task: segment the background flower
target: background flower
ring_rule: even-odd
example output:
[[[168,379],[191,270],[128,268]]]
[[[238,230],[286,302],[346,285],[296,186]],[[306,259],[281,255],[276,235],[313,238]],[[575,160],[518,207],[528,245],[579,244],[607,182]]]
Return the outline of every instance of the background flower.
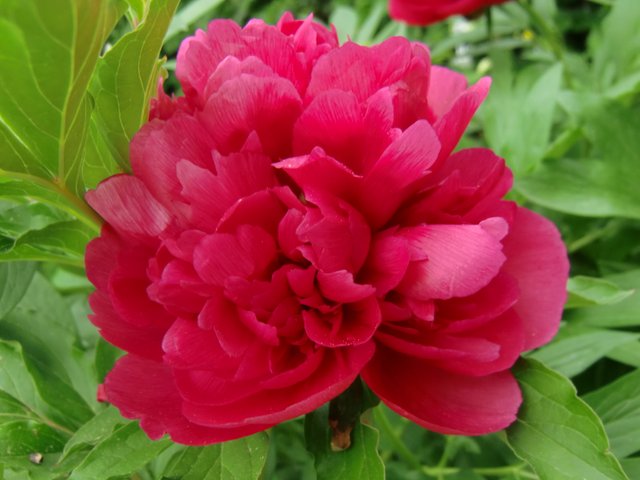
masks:
[[[244,436],[311,411],[341,393],[361,374],[371,389],[391,408],[426,427],[444,433],[475,435],[503,429],[513,421],[522,397],[509,370],[521,352],[544,344],[556,333],[565,297],[568,264],[561,238],[551,222],[503,198],[513,179],[503,160],[486,149],[453,150],[490,86],[486,78],[469,88],[463,75],[432,65],[425,46],[395,37],[374,46],[338,45],[335,33],[308,19],[301,22],[286,14],[275,28],[255,19],[242,29],[230,21],[216,21],[181,44],[176,71],[186,96],[175,100],[160,94],[149,120],[130,145],[133,175],[114,176],[86,195],[89,203],[107,222],[100,237],[89,244],[86,260],[88,276],[97,288],[91,298],[92,320],[106,339],[127,352],[104,381],[105,397],[130,418],[140,418],[142,428],[154,439],[168,432],[177,443],[206,444]]]
[[[483,8],[502,3],[508,0],[390,0],[389,5],[389,11],[392,18],[416,25],[428,25],[442,20],[453,15],[467,15]]]

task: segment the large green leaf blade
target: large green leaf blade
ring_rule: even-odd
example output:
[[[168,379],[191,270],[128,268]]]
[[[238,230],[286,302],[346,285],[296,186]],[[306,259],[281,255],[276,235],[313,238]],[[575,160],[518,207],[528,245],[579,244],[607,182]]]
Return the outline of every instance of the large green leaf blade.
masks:
[[[542,480],[573,480],[581,478],[592,480],[628,480],[618,461],[609,451],[609,443],[602,423],[593,411],[582,400],[577,397],[575,389],[569,380],[534,360],[520,360],[516,365],[514,372],[523,392],[523,402],[516,421],[507,431],[507,438],[515,453],[530,464]]]
[[[530,357],[542,362],[552,369],[568,377],[572,377],[582,372],[616,348],[638,339],[640,334],[636,333],[601,329],[578,326],[571,324],[562,326],[557,337],[549,344],[534,352]]]
[[[91,372],[81,367],[79,363],[78,336],[71,313],[66,303],[41,274],[36,273],[30,286],[20,303],[0,323],[0,338],[19,342],[30,374],[38,388],[40,396],[70,425],[76,427],[81,425],[94,415],[89,405],[95,402],[96,382]]]
[[[3,51],[0,57],[0,118],[0,141],[1,167],[5,174],[27,174],[50,181],[62,188],[68,188],[75,193],[83,193],[83,185],[77,180],[91,105],[85,92],[100,51],[121,12],[116,1],[68,0],[5,0],[0,5],[0,36],[3,40]]]
[[[0,320],[8,314],[18,303],[21,300],[29,285],[35,272],[36,264],[27,262],[9,262],[0,264]]]
[[[60,405],[52,403],[50,398],[44,398],[41,393],[40,386],[29,370],[22,348],[19,343],[10,341],[0,340],[0,356],[2,360],[0,364],[0,390],[27,407],[29,412],[43,423],[51,426],[64,435],[70,435],[77,424],[73,418],[69,418],[68,411],[62,411]],[[60,391],[61,396],[67,392]]]
[[[266,463],[269,446],[269,438],[266,433],[262,432],[252,436],[206,447],[194,447],[186,448],[173,457],[163,474],[163,478],[173,480],[257,480],[261,478]]]
[[[579,159],[566,158],[545,163],[538,171],[518,181],[516,188],[530,200],[546,207],[570,214],[592,217],[602,217],[611,216],[640,219],[640,190],[637,185],[640,180],[640,137],[637,133],[637,127],[640,123],[640,109],[627,107],[592,96],[572,95],[566,97],[565,107],[572,112],[583,125],[586,137],[592,144],[592,155]]]
[[[129,143],[134,134],[148,118],[149,102],[155,91],[160,71],[159,55],[163,39],[179,0],[151,0],[148,5],[146,15],[137,29],[123,36],[100,60],[91,84],[90,91],[96,102],[94,117],[98,131],[107,139],[110,152],[120,167],[126,171],[129,167]],[[109,170],[113,166],[105,165],[105,174],[113,174]],[[94,146],[98,151],[100,147]]]
[[[129,475],[142,467],[171,445],[170,439],[164,439],[157,441],[150,440],[145,433],[141,430],[136,422],[130,422],[117,429],[109,436],[97,445],[87,456],[84,460],[73,472],[69,478],[71,480],[106,480],[113,477]]]
[[[618,303],[609,305],[601,305],[593,307],[577,309],[571,312],[570,319],[575,322],[583,323],[595,326],[613,328],[635,326],[640,325],[640,270],[636,269],[627,272],[606,276],[605,279],[622,289],[631,290],[633,293]]]
[[[594,392],[587,394],[585,399],[601,418],[610,440],[612,451],[621,458],[628,456],[640,450],[640,370],[636,370],[626,375]]]

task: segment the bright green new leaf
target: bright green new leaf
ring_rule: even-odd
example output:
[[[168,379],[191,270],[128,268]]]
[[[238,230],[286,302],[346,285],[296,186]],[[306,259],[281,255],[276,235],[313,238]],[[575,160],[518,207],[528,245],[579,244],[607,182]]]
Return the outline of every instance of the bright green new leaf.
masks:
[[[594,392],[588,394],[584,398],[600,417],[610,440],[612,452],[621,458],[631,455],[640,449],[640,370],[636,370],[626,375]]]
[[[506,430],[508,441],[516,454],[530,464],[542,480],[574,480],[578,479],[601,480],[629,480],[622,470],[618,461],[609,451],[609,445],[603,425],[597,416],[586,403],[577,397],[575,388],[568,379],[548,368],[536,361],[522,359],[515,365],[514,372],[522,390],[523,400],[516,422]]]
[[[83,154],[89,117],[93,106],[86,90],[101,49],[121,13],[121,5],[117,1],[71,0],[3,0],[0,4],[0,37],[2,41],[2,54],[0,60],[0,176],[46,183],[49,188],[63,195],[84,193],[84,187],[81,180]]]
[[[174,455],[163,474],[163,479],[172,480],[256,480],[261,478],[266,463],[269,446],[269,437],[266,433],[262,432],[252,436],[206,447],[192,447],[186,448]]]
[[[0,264],[0,320],[6,316],[18,303],[21,300],[29,285],[35,272],[36,264],[27,262],[9,262]]]
[[[559,335],[549,344],[534,352],[530,357],[542,362],[551,368],[567,376],[572,377],[582,372],[597,361],[607,355],[610,351],[619,346],[636,340],[640,335],[635,333],[591,328],[584,328],[566,324],[560,331]]]
[[[150,100],[155,93],[162,63],[157,60],[163,39],[179,0],[150,0],[145,16],[138,28],[122,37],[99,61],[89,90],[95,100],[94,119],[98,134],[106,139],[110,153],[123,170],[129,170],[129,143],[134,134],[148,118]],[[111,166],[106,163],[103,178],[112,173]],[[94,186],[97,176],[93,171],[90,186]],[[97,145],[94,153],[102,151]],[[95,138],[91,141],[100,141]]]
[[[605,305],[587,308],[578,309],[572,312],[570,317],[572,321],[584,323],[595,326],[612,328],[619,327],[637,326],[640,325],[640,270],[634,270],[605,277],[606,280],[612,283],[622,290],[631,290],[632,294],[618,303],[610,305]]]
[[[141,430],[136,422],[130,422],[118,428],[91,451],[80,465],[72,473],[68,480],[106,480],[112,477],[130,475],[142,467],[171,445],[171,441],[167,439],[153,441]]]
[[[619,303],[635,293],[633,289],[622,289],[615,284],[605,279],[582,276],[576,276],[569,279],[567,287],[569,295],[565,308],[569,309],[571,308],[588,307],[598,305],[609,305]]]

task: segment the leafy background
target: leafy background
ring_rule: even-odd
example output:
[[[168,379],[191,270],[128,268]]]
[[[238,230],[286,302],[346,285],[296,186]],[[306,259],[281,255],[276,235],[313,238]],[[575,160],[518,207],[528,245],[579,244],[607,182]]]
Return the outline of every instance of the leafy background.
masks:
[[[423,29],[389,21],[384,0],[232,0],[0,0],[0,365],[0,479],[150,480],[155,479],[383,479],[511,480],[638,479],[640,475],[640,75],[640,3],[636,0],[514,0],[474,19],[454,18]],[[522,359],[514,368],[526,399],[515,424],[505,432],[482,437],[443,436],[426,431],[358,393],[348,397],[356,423],[350,449],[334,453],[329,446],[328,407],[248,438],[209,447],[191,448],[148,439],[135,422],[124,420],[114,408],[96,402],[95,389],[120,353],[100,338],[87,320],[89,285],[82,270],[85,244],[99,231],[99,220],[82,200],[84,192],[111,174],[128,171],[128,142],[147,116],[160,74],[168,91],[180,92],[172,73],[180,40],[215,17],[230,17],[241,23],[254,16],[274,23],[284,9],[303,16],[314,10],[318,20],[334,23],[343,39],[372,44],[394,34],[428,43],[435,62],[459,70],[473,81],[488,73],[495,80],[490,94],[461,146],[487,145],[506,158],[516,178],[511,198],[552,218],[561,230],[573,261],[568,301],[560,332],[552,343]]]

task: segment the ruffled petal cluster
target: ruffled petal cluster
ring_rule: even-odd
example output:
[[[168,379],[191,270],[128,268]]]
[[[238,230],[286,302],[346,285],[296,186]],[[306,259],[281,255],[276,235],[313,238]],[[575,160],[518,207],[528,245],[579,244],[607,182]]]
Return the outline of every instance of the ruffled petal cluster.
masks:
[[[427,25],[435,23],[454,15],[468,15],[487,7],[498,4],[504,3],[508,0],[390,0],[389,5],[389,11],[391,16],[397,20],[401,20],[414,25]]]
[[[428,428],[443,433],[474,435],[501,430],[513,421],[522,397],[509,369],[521,353],[546,343],[557,331],[564,299],[568,267],[566,252],[556,228],[546,219],[503,198],[513,179],[503,160],[485,148],[453,151],[471,118],[489,90],[488,78],[470,87],[461,75],[432,65],[426,47],[395,37],[375,46],[339,45],[335,33],[308,18],[302,22],[286,14],[275,27],[256,20],[241,28],[231,21],[217,20],[181,44],[176,71],[186,95],[172,99],[161,93],[152,106],[151,119],[131,141],[132,174],[111,177],[87,194],[87,201],[106,220],[100,237],[90,243],[86,257],[87,274],[96,288],[90,299],[93,322],[106,340],[127,352],[105,379],[103,393],[126,417],[140,419],[142,428],[154,439],[167,433],[177,442],[196,446],[245,436],[309,412],[342,393],[359,375],[390,408]]]

